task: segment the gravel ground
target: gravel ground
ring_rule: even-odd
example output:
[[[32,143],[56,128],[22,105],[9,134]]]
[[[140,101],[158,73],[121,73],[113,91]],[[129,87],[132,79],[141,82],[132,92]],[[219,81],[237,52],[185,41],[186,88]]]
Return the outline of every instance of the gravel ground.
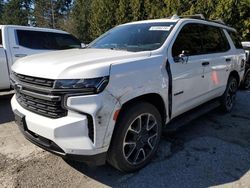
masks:
[[[237,99],[237,104],[232,113],[228,114],[222,114],[218,108],[185,126],[177,132],[163,136],[157,155],[151,163],[145,168],[138,172],[130,174],[125,174],[117,171],[108,165],[97,167],[89,167],[77,162],[66,162],[59,157],[53,155],[35,146],[27,141],[21,134],[13,121],[13,117],[9,103],[11,95],[0,96],[0,187],[108,187],[176,187],[211,187],[215,186],[228,187],[250,187],[250,91],[239,91]]]

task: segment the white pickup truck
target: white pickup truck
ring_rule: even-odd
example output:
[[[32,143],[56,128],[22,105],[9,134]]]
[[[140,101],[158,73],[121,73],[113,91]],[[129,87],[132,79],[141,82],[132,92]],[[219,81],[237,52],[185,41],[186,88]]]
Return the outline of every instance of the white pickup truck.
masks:
[[[0,25],[0,90],[6,90],[10,89],[10,79],[9,81],[10,68],[15,61],[20,58],[29,55],[45,52],[53,50],[57,50],[73,48],[77,48],[81,47],[81,42],[77,39],[68,33],[60,30],[32,27],[19,26],[7,25]]]

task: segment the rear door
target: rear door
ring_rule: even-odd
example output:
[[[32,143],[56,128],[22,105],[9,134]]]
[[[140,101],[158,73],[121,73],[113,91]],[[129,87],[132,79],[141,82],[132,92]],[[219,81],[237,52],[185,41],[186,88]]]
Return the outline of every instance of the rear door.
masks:
[[[8,89],[10,88],[9,75],[7,60],[5,52],[5,49],[3,47],[3,38],[1,27],[0,29],[0,90],[4,89]]]
[[[202,53],[207,57],[209,65],[205,67],[205,73],[207,78],[209,82],[209,86],[207,92],[208,96],[206,97],[212,98],[216,97],[222,94],[225,90],[229,73],[229,64],[233,59],[232,53],[230,51],[230,45],[226,37],[225,32],[222,28],[217,27],[209,25],[202,25],[201,30],[202,41],[203,47],[203,51]]]

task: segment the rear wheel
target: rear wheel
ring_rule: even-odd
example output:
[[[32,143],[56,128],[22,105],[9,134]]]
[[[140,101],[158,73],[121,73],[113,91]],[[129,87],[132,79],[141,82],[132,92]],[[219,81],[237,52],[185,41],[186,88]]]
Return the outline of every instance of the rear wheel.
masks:
[[[245,89],[249,89],[250,87],[250,71],[248,71],[245,76],[245,78],[242,86],[244,90]]]
[[[228,112],[230,112],[232,109],[235,103],[237,88],[238,90],[238,83],[236,78],[231,76],[228,81],[226,91],[224,93],[221,98],[221,106],[223,110],[223,111]]]
[[[138,103],[130,106],[123,111],[116,125],[116,129],[114,132],[113,137],[108,154],[108,162],[113,166],[118,169],[122,171],[128,172],[132,172],[137,170],[145,166],[152,158],[156,151],[158,147],[161,135],[162,129],[162,122],[160,114],[156,108],[151,104],[142,102],[144,103]]]

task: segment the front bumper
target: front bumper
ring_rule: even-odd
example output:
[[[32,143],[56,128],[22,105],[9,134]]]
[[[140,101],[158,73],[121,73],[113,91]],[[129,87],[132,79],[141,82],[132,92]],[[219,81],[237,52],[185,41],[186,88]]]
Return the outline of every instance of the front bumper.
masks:
[[[69,97],[66,104],[69,108],[67,116],[57,119],[53,119],[36,114],[25,109],[18,103],[15,96],[11,100],[12,111],[25,115],[26,130],[21,131],[25,137],[32,142],[42,148],[60,156],[88,162],[89,161],[95,161],[95,163],[99,163],[104,159],[109,146],[104,144],[105,136],[116,102],[116,100],[110,99],[104,104],[101,102],[106,98],[102,98],[103,96],[98,100],[95,96],[81,96]],[[94,136],[94,140],[89,138],[88,117],[83,113],[89,114],[93,118]],[[109,108],[105,107],[108,103]],[[103,94],[107,97],[107,94]],[[102,115],[106,113],[106,116]]]
[[[90,165],[101,165],[105,163],[106,159],[106,152],[94,155],[84,155],[68,154],[63,151],[57,144],[52,141],[41,136],[29,130],[26,123],[25,116],[18,111],[14,109],[15,120],[20,130],[27,140],[28,140],[34,144],[45,150],[50,152],[61,157],[65,159],[69,159],[84,162]]]

